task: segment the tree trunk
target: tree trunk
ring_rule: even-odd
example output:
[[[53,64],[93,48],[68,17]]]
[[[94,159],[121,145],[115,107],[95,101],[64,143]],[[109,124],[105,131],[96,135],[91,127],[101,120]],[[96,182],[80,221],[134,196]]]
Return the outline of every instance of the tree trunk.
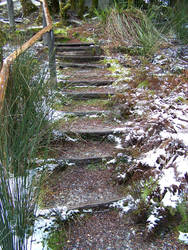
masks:
[[[10,27],[11,29],[15,29],[14,13],[14,9],[13,2],[12,0],[7,0],[7,4],[8,14]]]
[[[98,0],[92,0],[92,9],[94,9],[98,8]]]
[[[83,18],[83,16],[85,8],[84,9],[85,5],[85,0],[79,0],[78,7],[78,16],[81,18]]]
[[[31,14],[31,13],[36,11],[37,9],[37,7],[29,0],[20,0],[20,2],[22,6],[22,10],[23,16],[27,16]]]

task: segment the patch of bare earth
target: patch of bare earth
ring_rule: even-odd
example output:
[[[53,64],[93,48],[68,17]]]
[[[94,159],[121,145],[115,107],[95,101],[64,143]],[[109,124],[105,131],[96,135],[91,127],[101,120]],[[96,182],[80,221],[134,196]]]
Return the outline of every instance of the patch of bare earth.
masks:
[[[64,111],[75,112],[80,111],[78,112],[94,111],[102,111],[107,110],[107,106],[106,108],[103,101],[103,103],[98,102],[96,103],[90,103],[86,102],[85,105],[82,101],[81,103],[79,102],[75,102],[72,106],[72,102],[70,105],[63,106],[61,110]]]
[[[63,249],[70,250],[80,250],[89,249],[102,250],[106,249],[111,250],[122,250],[127,249],[138,250],[142,249],[143,250],[153,249],[158,250],[158,249],[165,250],[174,249],[186,250],[185,246],[175,240],[176,235],[167,233],[165,236],[161,234],[159,237],[159,235],[149,241],[144,237],[144,225],[140,224],[135,224],[132,220],[129,215],[123,216],[117,211],[111,210],[102,211],[98,210],[82,218],[79,217],[78,219],[69,223],[67,236],[67,240],[66,244]]]
[[[87,132],[87,131],[94,130],[101,130],[105,129],[114,130],[119,128],[124,127],[124,123],[120,124],[107,119],[95,117],[90,117],[92,118],[87,117],[89,118],[78,118],[71,121],[63,121],[63,123],[59,124],[59,128],[64,131],[70,132],[70,131],[74,133],[78,133],[83,130]]]
[[[78,82],[80,82],[86,80],[92,80],[92,82],[96,80],[96,81],[99,80],[103,79],[104,80],[113,80],[114,78],[112,77],[110,72],[106,69],[89,69],[77,70],[69,68],[65,68],[67,69],[61,70],[61,71],[63,75],[68,76],[67,82],[75,80]]]
[[[68,92],[72,93],[71,92],[75,93],[73,92],[79,93],[77,92],[82,93],[105,93],[114,94],[114,90],[110,87],[106,86],[107,87],[79,87],[69,88],[65,88],[63,89],[67,92]]]
[[[117,150],[114,148],[114,144],[105,142],[93,141],[88,141],[83,140],[85,141],[70,142],[66,142],[63,144],[51,145],[51,150],[55,152],[55,157],[58,158],[70,158],[68,159],[75,158],[98,157],[109,156],[113,157],[115,154]]]
[[[53,207],[60,206],[75,207],[91,203],[98,201],[105,201],[115,199],[121,196],[120,192],[118,190],[117,186],[113,186],[111,178],[112,174],[112,170],[107,168],[100,164],[95,164],[82,167],[78,166],[72,166],[68,168],[64,171],[59,170],[55,170],[45,181],[43,188],[45,191],[45,196],[43,202],[46,207]]]

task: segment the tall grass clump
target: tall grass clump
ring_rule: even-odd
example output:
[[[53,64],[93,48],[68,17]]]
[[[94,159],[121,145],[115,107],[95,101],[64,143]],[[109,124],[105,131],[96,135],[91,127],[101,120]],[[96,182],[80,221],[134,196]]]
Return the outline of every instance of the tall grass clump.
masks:
[[[48,142],[48,137],[47,132],[49,127],[47,119],[48,117],[48,110],[44,108],[44,103],[48,103],[48,87],[45,78],[45,72],[42,73],[36,59],[33,58],[29,53],[25,53],[18,58],[12,67],[5,99],[3,110],[1,110],[0,119],[1,126],[0,127],[0,249],[8,250],[15,249],[27,249],[27,238],[32,232],[32,227],[34,223],[34,218],[36,210],[37,196],[40,184],[40,179],[33,170],[33,160],[37,155],[41,148],[44,148]]]
[[[133,8],[122,9],[124,8],[118,8],[116,7],[112,8],[106,19],[105,27],[105,32],[110,40],[113,41],[116,46],[126,46],[131,47],[138,46],[142,47],[143,53],[148,54],[154,52],[161,42],[162,38],[161,34],[155,27],[149,18],[140,10],[132,7]]]

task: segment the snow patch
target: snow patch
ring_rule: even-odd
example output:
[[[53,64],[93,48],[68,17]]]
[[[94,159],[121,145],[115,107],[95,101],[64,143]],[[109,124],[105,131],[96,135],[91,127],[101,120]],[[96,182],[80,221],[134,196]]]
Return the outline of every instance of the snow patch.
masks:
[[[116,159],[113,159],[109,161],[105,164],[112,164],[116,163]]]
[[[178,203],[181,199],[177,191],[175,194],[174,194],[168,190],[167,191],[163,199],[162,198],[162,203],[164,207],[169,207],[176,208],[176,207]]]
[[[174,168],[172,166],[171,168],[165,169],[164,169],[162,173],[163,175],[159,180],[160,190],[161,188],[162,193],[164,192],[167,187],[172,187],[170,186],[175,185],[179,186],[180,184],[180,182],[176,181],[176,177],[174,172]]]
[[[165,150],[160,148],[156,148],[158,149],[154,149],[145,154],[139,161],[140,162],[143,164],[150,165],[148,166],[154,167],[156,166],[156,162],[158,158],[160,155],[164,155],[165,154]]]
[[[122,174],[120,174],[116,177],[118,178],[125,179],[126,177],[126,173]]]
[[[187,158],[184,156],[178,156],[175,161],[174,163],[175,163],[177,168],[176,169],[178,173],[178,177],[184,177],[187,172],[188,174],[188,158]]]
[[[131,195],[127,196],[126,198],[113,203],[113,204],[110,205],[110,207],[117,208],[121,210],[123,212],[121,213],[126,213],[130,211],[131,210],[135,209],[135,201]],[[126,204],[128,205],[125,205]]]
[[[179,235],[178,239],[186,244],[188,244],[188,233],[184,233],[180,231],[179,230]]]

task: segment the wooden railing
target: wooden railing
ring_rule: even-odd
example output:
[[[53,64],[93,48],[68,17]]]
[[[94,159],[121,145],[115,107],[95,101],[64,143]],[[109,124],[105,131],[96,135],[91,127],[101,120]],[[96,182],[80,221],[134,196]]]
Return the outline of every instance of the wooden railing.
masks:
[[[43,6],[44,22],[47,26],[45,27],[37,33],[30,39],[19,48],[16,50],[11,54],[3,61],[2,68],[0,72],[0,110],[2,109],[4,101],[5,95],[9,77],[10,66],[11,66],[17,57],[29,48],[37,41],[46,33],[48,32],[49,37],[48,41],[51,40],[51,42],[49,46],[49,64],[51,63],[52,65],[52,62],[50,62],[51,58],[54,62],[55,60],[55,56],[53,59],[50,55],[51,53],[54,54],[55,52],[53,47],[52,49],[52,47],[54,43],[52,40],[53,40],[52,21],[48,8],[46,1],[47,0],[40,0]]]

